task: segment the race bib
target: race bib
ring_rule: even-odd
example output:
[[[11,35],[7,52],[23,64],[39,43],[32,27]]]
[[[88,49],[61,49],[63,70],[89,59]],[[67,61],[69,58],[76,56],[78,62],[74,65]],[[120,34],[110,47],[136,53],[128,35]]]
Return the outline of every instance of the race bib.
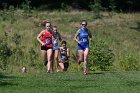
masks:
[[[61,58],[62,60],[66,60],[66,56],[62,56]]]
[[[58,42],[56,38],[54,41],[53,39],[53,44],[54,46],[58,46]]]
[[[84,43],[88,42],[87,38],[83,38],[82,41]]]
[[[52,43],[50,42],[52,41],[48,38],[49,39],[46,39],[45,43],[48,44]]]

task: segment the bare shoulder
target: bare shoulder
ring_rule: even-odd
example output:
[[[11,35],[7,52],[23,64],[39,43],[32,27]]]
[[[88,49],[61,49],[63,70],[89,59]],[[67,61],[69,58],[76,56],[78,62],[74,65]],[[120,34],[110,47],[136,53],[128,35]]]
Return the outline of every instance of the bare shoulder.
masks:
[[[42,35],[43,35],[43,34],[45,30],[43,30],[36,36],[39,37]]]
[[[44,33],[45,31],[46,30],[42,30],[41,33]]]
[[[79,30],[78,28],[77,33],[80,33],[80,29]]]
[[[80,30],[79,28],[76,32],[75,36],[78,36],[80,32]]]

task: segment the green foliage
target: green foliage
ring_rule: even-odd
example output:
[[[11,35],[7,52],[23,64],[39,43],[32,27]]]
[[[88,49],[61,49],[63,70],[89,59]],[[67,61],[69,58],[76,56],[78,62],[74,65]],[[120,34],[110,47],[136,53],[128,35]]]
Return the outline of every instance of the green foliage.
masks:
[[[48,8],[48,4],[43,4],[41,5],[36,9],[41,10],[46,10]]]
[[[114,14],[116,6],[114,0],[110,0],[110,4],[109,7],[111,12],[109,12],[110,17],[112,17]]]
[[[29,65],[31,66],[35,66],[35,62],[37,58],[38,55],[37,54],[33,48],[32,46],[29,50],[29,56],[30,60]]]
[[[9,58],[7,57],[11,56],[12,51],[11,51],[9,47],[8,47],[6,42],[2,42],[0,45],[0,57],[4,59]]]
[[[110,0],[110,4],[109,7],[112,12],[114,12],[116,7],[114,0]]]
[[[64,11],[68,12],[72,10],[72,8],[64,3],[61,3],[61,9]]]
[[[8,14],[6,10],[4,10],[0,12],[0,16],[1,16],[3,21],[9,20],[8,19],[7,14],[8,16]]]
[[[127,55],[120,61],[120,65],[123,70],[127,71],[136,70],[140,70],[139,67],[140,69],[140,65],[137,59],[138,59],[138,58],[130,54],[128,55]]]
[[[12,38],[12,41],[17,45],[19,45],[21,41],[21,35],[20,35],[16,33],[15,32]]]
[[[110,49],[109,45],[106,44],[105,41],[101,40],[95,40],[97,41],[93,41],[95,42],[91,44],[91,48],[92,48],[89,53],[89,66],[91,70],[94,70],[99,69],[104,71],[105,70],[110,70],[109,67],[110,66],[112,66],[113,60],[114,55],[112,50]],[[94,69],[93,67],[94,65]]]
[[[22,63],[22,62],[24,58],[24,52],[21,47],[17,47],[13,49],[13,56],[12,54],[13,59],[12,57],[14,63],[16,64],[13,64],[18,66],[24,63]]]
[[[2,42],[0,45],[0,69],[5,70],[6,70],[7,64],[8,66],[8,59],[12,54],[12,52],[10,48],[8,47],[6,42]]]
[[[97,0],[94,4],[92,2],[89,6],[90,8],[93,12],[93,16],[95,19],[100,18],[101,18],[100,12],[101,12],[102,7],[100,1],[101,0]]]
[[[18,56],[22,56],[21,57],[23,56],[23,52],[21,48],[19,47],[15,47],[17,48],[13,49],[13,52],[16,57],[14,58],[18,59]]]
[[[25,18],[33,16],[31,15],[32,13],[32,7],[30,5],[31,1],[29,0],[24,0],[26,1],[22,3],[21,7],[23,11],[23,15]]]
[[[3,21],[7,20],[7,11],[6,13],[7,9],[7,4],[5,3],[3,3],[3,7],[4,7],[3,11],[0,11],[0,16],[1,16]]]
[[[1,11],[0,14],[4,22],[5,21],[7,20],[10,21],[11,25],[12,24],[16,21],[15,13],[15,9],[14,6],[9,6],[8,10],[6,7],[6,4],[4,10]]]
[[[11,24],[13,24],[16,20],[14,13],[15,13],[15,10],[14,6],[9,6],[9,19]]]
[[[30,4],[32,6],[38,8],[40,6],[47,4],[48,6],[47,5],[47,9],[51,10],[54,9],[59,9],[63,8],[61,6],[62,3],[75,9],[84,9],[88,10],[89,9],[88,5],[91,3],[96,3],[94,2],[100,1],[98,0],[87,0],[89,1],[83,0],[58,0],[60,1],[54,0],[20,0],[16,1],[6,0],[1,0],[0,3],[0,7],[1,9],[5,7],[1,5],[4,3],[7,3],[8,7],[10,5],[18,6],[17,7],[21,6],[21,5],[24,1],[26,4],[26,2]],[[138,10],[139,12],[139,0],[118,0],[120,1],[116,0],[113,0],[113,1],[117,6],[117,10],[126,10],[128,11],[129,9],[134,10]],[[101,5],[102,3],[103,7],[104,8],[109,9],[108,4],[109,6],[109,2],[112,0],[100,0]],[[46,10],[46,7],[43,8],[42,6],[43,11],[45,8]],[[125,4],[125,8],[124,6]]]
[[[30,0],[25,0],[24,4],[23,2],[21,6],[25,14],[27,13],[27,14],[31,13],[31,9],[30,2],[31,4]]]
[[[15,64],[16,65],[21,65],[21,62],[23,64],[21,61],[25,60],[24,59],[24,50],[23,52],[24,46],[21,45],[21,35],[17,34],[19,33],[14,33],[13,38],[12,36],[12,40],[15,44],[16,46],[17,47],[13,48],[13,53],[12,58],[13,56],[13,61]]]

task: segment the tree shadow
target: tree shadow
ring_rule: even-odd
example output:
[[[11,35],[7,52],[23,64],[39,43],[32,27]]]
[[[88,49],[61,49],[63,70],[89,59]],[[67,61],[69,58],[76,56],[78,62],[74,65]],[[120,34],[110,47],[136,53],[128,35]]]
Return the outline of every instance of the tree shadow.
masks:
[[[17,83],[10,82],[15,78],[17,78],[15,76],[5,75],[7,74],[0,73],[0,87],[3,86],[7,86],[12,85],[10,86],[17,85]]]
[[[133,29],[137,31],[138,32],[140,32],[140,22],[135,22],[137,23],[137,27],[130,27],[130,29]]]
[[[90,72],[87,74],[106,74],[103,72]]]

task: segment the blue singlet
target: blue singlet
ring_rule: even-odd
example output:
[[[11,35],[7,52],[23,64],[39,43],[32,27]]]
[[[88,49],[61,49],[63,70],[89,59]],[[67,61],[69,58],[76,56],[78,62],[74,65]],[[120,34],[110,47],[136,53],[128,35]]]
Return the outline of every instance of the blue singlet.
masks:
[[[88,29],[87,28],[85,29],[80,28],[79,37],[79,39],[78,39],[80,43],[79,45],[78,43],[78,50],[86,50],[84,49],[89,48],[89,42],[88,37],[89,33],[88,35]]]

